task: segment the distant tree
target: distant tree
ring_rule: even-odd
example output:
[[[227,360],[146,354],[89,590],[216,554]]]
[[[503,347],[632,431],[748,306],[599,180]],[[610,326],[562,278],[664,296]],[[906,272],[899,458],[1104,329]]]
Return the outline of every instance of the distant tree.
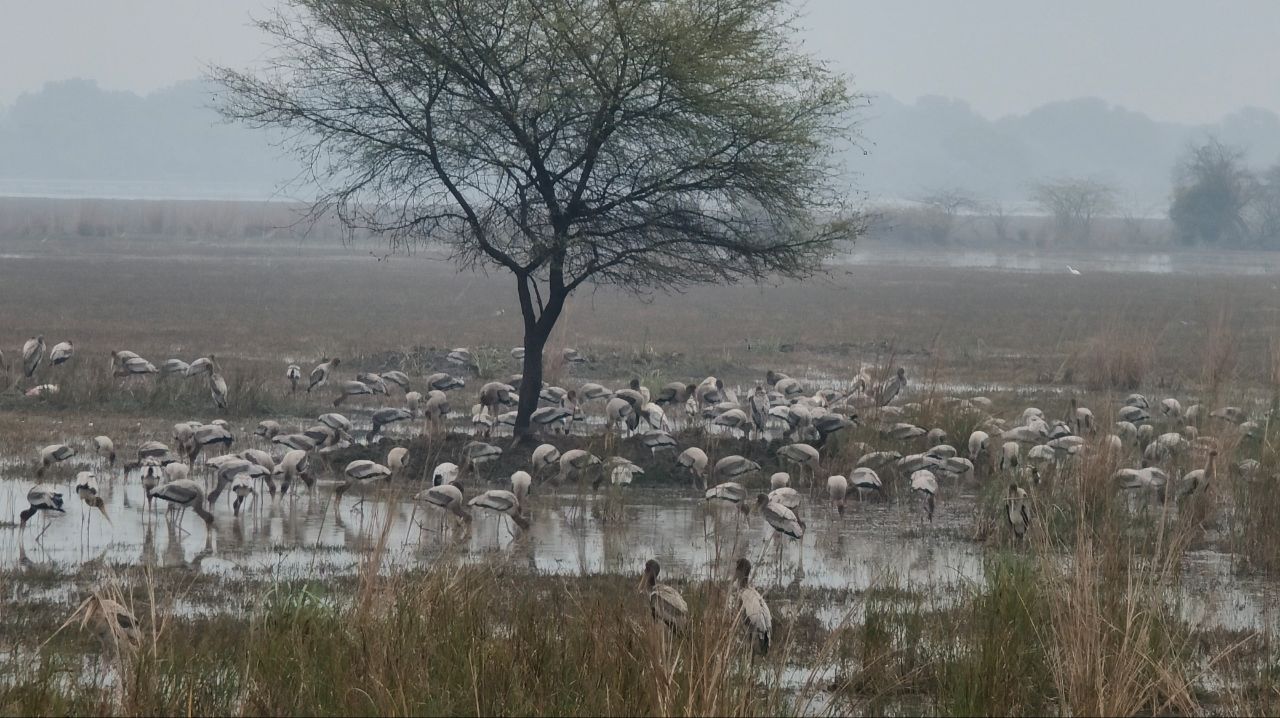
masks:
[[[944,243],[950,238],[956,226],[965,213],[979,210],[983,206],[980,201],[958,188],[943,188],[931,191],[917,200],[923,209],[918,218],[919,229],[927,240],[937,243]]]
[[[985,206],[985,217],[990,222],[996,240],[1001,243],[1009,242],[1012,238],[1010,228],[1011,216],[1008,209],[1002,201],[995,200]]]
[[[1246,220],[1252,241],[1263,248],[1280,249],[1280,162],[1255,178],[1246,212]]]
[[[347,226],[380,232],[396,246],[421,240],[442,243],[462,267],[496,267],[512,274],[523,320],[525,356],[516,427],[517,438],[527,438],[542,381],[542,352],[570,294],[587,283],[641,291],[784,276],[807,276],[832,252],[833,242],[859,236],[865,225],[849,210],[838,145],[850,138],[854,100],[843,79],[800,48],[789,3],[780,0],[294,0],[258,26],[275,40],[275,52],[259,74],[217,68],[212,74],[229,92],[221,107],[226,116],[257,126],[284,129],[321,192],[312,212],[334,214]]]
[[[1090,178],[1058,178],[1040,182],[1032,186],[1031,198],[1042,210],[1053,218],[1055,231],[1059,239],[1087,243],[1092,239],[1094,219],[1112,213],[1116,206],[1117,190],[1109,184]]]
[[[1244,163],[1244,152],[1238,148],[1222,144],[1214,137],[1203,144],[1189,146],[1175,168],[1173,197],[1168,213],[1178,239],[1185,244],[1243,244],[1249,235],[1246,219],[1246,210],[1256,181]]]

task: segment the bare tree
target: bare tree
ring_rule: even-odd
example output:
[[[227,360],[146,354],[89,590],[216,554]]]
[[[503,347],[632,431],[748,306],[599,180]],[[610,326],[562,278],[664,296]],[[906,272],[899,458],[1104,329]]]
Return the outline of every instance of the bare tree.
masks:
[[[958,223],[964,216],[966,212],[974,212],[981,209],[982,203],[959,188],[942,188],[931,191],[917,200],[922,206],[921,223],[927,239],[936,243],[943,243],[950,238]]]
[[[1008,209],[1004,203],[999,200],[995,200],[986,205],[986,219],[990,222],[997,241],[1001,243],[1007,243],[1012,239],[1010,232],[1010,224],[1011,216]]]
[[[1280,164],[1275,164],[1264,172],[1257,180],[1250,216],[1254,241],[1261,246],[1274,249],[1280,247]]]
[[[1056,232],[1059,237],[1084,243],[1092,240],[1093,224],[1096,218],[1111,213],[1116,207],[1117,191],[1113,186],[1095,179],[1085,178],[1058,178],[1039,182],[1032,187],[1031,197],[1042,210],[1053,217]]]
[[[227,117],[285,131],[322,192],[312,211],[337,215],[348,227],[377,231],[396,245],[425,240],[445,244],[459,265],[499,267],[513,275],[523,318],[525,355],[516,432],[526,438],[541,384],[543,349],[569,295],[585,283],[619,286],[631,291],[676,290],[690,284],[808,275],[831,253],[834,241],[857,237],[865,227],[849,206],[838,146],[856,137],[850,118],[856,100],[843,79],[798,49],[790,5],[780,0],[294,0],[287,9],[258,24],[276,43],[271,59],[257,73],[218,68],[211,73],[229,92],[220,106]]]

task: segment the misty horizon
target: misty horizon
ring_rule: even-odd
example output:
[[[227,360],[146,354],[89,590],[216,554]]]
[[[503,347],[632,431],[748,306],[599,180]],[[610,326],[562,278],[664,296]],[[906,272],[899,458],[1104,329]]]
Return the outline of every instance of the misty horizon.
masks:
[[[1280,160],[1280,115],[1261,108],[1240,108],[1207,125],[1175,123],[1093,97],[1068,98],[1039,106],[1023,113],[989,119],[963,98],[927,96],[906,102],[886,92],[867,91],[871,103],[860,110],[863,151],[850,151],[846,162],[850,180],[873,201],[908,201],[941,188],[960,188],[975,196],[1015,204],[1025,201],[1029,184],[1056,175],[1094,177],[1116,185],[1131,212],[1147,215],[1162,214],[1174,164],[1187,145],[1214,136],[1246,150],[1248,163],[1260,169]],[[0,109],[0,194],[22,195],[238,199],[274,199],[306,196],[301,187],[289,184],[298,174],[298,164],[272,146],[267,133],[224,122],[212,108],[216,87],[199,77],[143,94],[107,89],[93,79],[52,81]]]

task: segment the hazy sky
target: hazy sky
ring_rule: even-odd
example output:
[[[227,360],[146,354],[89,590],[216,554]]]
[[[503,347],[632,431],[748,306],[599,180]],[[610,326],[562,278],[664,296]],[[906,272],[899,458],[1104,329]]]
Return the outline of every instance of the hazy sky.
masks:
[[[1052,100],[1094,95],[1162,119],[1196,122],[1211,121],[1248,104],[1280,112],[1280,41],[1280,1],[1274,0],[1074,0],[1070,2],[1029,0],[882,0],[872,3],[849,0],[807,0],[805,21],[812,50],[854,75],[859,88],[913,100],[924,93],[963,98],[988,117],[1020,112]],[[77,77],[96,79],[103,87],[146,92],[199,74],[204,63],[248,65],[264,51],[260,36],[246,23],[250,13],[271,6],[271,0],[0,0],[0,104],[49,81]]]

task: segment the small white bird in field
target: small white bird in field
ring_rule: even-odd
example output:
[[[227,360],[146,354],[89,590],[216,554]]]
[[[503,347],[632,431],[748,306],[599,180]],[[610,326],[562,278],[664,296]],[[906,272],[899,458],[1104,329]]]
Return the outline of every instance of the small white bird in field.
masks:
[[[1068,272],[1072,275],[1079,276],[1081,275],[1081,272],[1069,265],[1066,266]]]

